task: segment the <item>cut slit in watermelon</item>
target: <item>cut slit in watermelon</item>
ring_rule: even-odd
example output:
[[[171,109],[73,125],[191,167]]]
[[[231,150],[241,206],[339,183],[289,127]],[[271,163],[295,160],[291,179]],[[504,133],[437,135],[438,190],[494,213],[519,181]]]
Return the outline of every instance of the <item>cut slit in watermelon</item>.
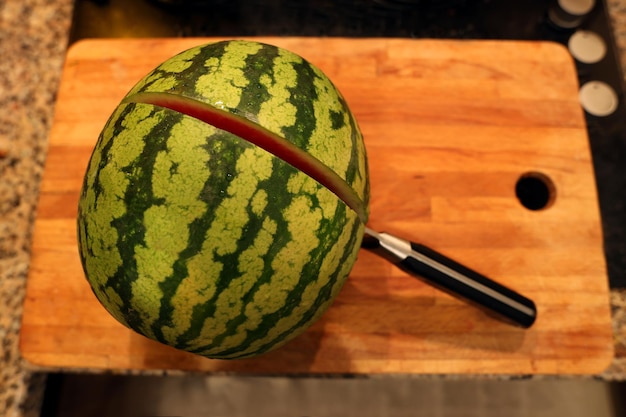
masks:
[[[293,144],[284,138],[245,118],[200,101],[180,95],[162,92],[143,92],[130,95],[124,99],[122,103],[138,103],[149,104],[169,109],[190,116],[235,135],[267,151],[298,169],[318,182],[332,192],[357,214],[360,220],[365,224],[367,219],[367,212],[365,204],[349,184],[321,161]]]

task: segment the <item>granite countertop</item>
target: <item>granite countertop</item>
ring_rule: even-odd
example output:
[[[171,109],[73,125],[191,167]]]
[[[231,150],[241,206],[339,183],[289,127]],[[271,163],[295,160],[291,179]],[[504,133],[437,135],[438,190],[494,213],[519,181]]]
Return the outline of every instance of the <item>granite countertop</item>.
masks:
[[[0,54],[4,57],[0,62],[0,106],[4,111],[0,115],[0,336],[3,350],[0,355],[0,415],[11,417],[38,415],[45,382],[45,375],[30,372],[20,356],[18,346],[20,319],[30,256],[30,242],[40,179],[46,152],[47,136],[52,123],[56,93],[69,37],[73,5],[73,0],[58,0],[54,1],[36,0],[8,1],[0,2]],[[615,358],[609,369],[599,377],[609,380],[626,380],[626,290],[612,290],[611,295],[615,341]],[[626,0],[609,0],[608,4],[623,68],[626,68]]]

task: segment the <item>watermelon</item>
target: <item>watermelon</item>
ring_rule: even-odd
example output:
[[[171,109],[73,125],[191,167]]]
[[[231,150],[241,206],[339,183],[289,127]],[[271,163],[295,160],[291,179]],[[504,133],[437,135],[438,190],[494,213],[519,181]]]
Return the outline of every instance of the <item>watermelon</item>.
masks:
[[[366,151],[358,125],[344,98],[325,74],[303,58],[282,48],[251,41],[224,41],[194,47],[168,59],[138,82],[114,111],[99,136],[86,171],[79,201],[77,220],[78,248],[85,275],[97,299],[116,320],[142,335],[168,345],[211,358],[234,359],[259,355],[281,346],[303,332],[320,317],[336,297],[356,260],[368,214],[369,184]]]

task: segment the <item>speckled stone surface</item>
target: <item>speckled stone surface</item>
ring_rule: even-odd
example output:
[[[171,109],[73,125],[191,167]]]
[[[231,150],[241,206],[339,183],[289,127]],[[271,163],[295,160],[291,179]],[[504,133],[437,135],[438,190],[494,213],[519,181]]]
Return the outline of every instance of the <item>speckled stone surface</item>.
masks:
[[[611,290],[611,298],[612,322],[614,334],[614,343],[615,357],[609,368],[600,376],[607,380],[626,381],[626,289]]]
[[[70,28],[73,0],[0,0],[0,71],[0,130],[0,337],[2,349],[0,353],[0,417],[38,416],[46,375],[30,371],[20,358],[18,346],[20,320],[29,260],[30,242],[40,176],[43,170],[48,132],[53,118],[55,95],[60,77]],[[614,290],[611,294],[616,357],[611,367],[599,377],[609,380],[626,380],[626,290]],[[621,54],[622,68],[626,68],[626,0],[609,0],[608,4],[615,32],[616,41]]]
[[[0,415],[10,417],[38,415],[46,375],[26,372],[19,355],[18,336],[25,284],[29,261],[29,251],[33,218],[49,129],[52,121],[54,104],[70,27],[72,6],[72,0],[0,0],[0,102],[0,191],[0,337],[2,348],[0,355]]]

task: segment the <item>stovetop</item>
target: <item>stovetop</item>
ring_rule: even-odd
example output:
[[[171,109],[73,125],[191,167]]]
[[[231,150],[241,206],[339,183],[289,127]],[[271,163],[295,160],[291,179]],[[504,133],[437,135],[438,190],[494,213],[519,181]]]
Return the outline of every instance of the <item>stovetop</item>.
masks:
[[[574,34],[583,35],[584,40],[594,39],[607,47],[601,59],[580,57],[572,45],[576,60],[580,86],[592,92],[602,88],[612,91],[614,95],[594,99],[601,111],[594,110],[593,103],[586,107],[586,118],[595,170],[603,228],[610,287],[626,287],[626,174],[626,111],[623,78],[605,2],[588,0],[462,0],[301,0],[297,2],[284,0],[77,0],[70,42],[85,38],[101,37],[242,36],[270,36],[406,37],[419,38],[548,40],[568,46]],[[591,6],[585,13],[564,13],[563,9],[585,5]],[[607,100],[613,100],[614,106],[607,109]]]

